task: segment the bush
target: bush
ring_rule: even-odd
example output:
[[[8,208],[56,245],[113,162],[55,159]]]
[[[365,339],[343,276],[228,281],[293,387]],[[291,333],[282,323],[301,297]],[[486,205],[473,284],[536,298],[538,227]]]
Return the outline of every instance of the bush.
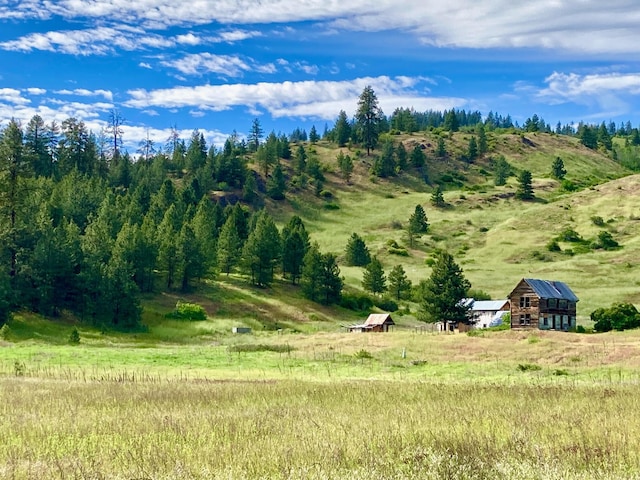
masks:
[[[543,368],[536,364],[526,363],[524,364],[518,364],[517,369],[522,372],[531,371],[538,371],[542,369]]]
[[[354,354],[354,357],[361,360],[367,359],[371,359],[373,358],[372,354],[368,351],[364,349],[360,350]]]
[[[604,227],[605,225],[604,219],[600,216],[592,216],[591,219],[592,223],[597,226],[600,227]]]
[[[640,327],[640,314],[634,305],[627,303],[617,303],[608,308],[599,308],[592,312],[590,316],[594,323],[594,330],[598,332],[606,332],[612,330],[621,331]]]
[[[78,330],[74,327],[70,335],[68,340],[70,344],[74,344],[76,345],[80,343],[80,336]]]
[[[561,250],[560,246],[557,240],[553,239],[547,244],[547,246],[546,247],[548,251],[553,252],[560,252]]]
[[[332,192],[331,192],[327,190],[322,190],[319,195],[321,197],[327,199],[332,198],[333,196]]]
[[[597,240],[593,242],[592,246],[594,249],[613,250],[619,248],[619,243],[615,240],[614,240],[612,236],[609,232],[605,231],[601,231],[598,235]]]
[[[388,249],[388,253],[390,254],[408,257],[409,255],[408,251],[405,248],[401,247],[398,248],[394,247],[389,247]]]
[[[168,318],[172,318],[181,320],[198,321],[206,320],[206,313],[203,307],[196,304],[179,301],[178,300],[175,310],[167,315]]]
[[[381,299],[376,299],[374,302],[375,306],[381,309],[382,310],[389,312],[395,312],[399,309],[397,302],[391,299],[385,298]]]
[[[568,242],[572,242],[576,243],[583,242],[583,238],[574,230],[571,228],[567,228],[558,236],[558,240]]]
[[[323,208],[327,210],[336,210],[340,209],[340,206],[337,204],[333,202],[328,203],[324,204]]]
[[[368,295],[360,294],[347,293],[343,293],[340,300],[340,306],[347,309],[358,312],[370,311],[374,304],[373,300]]]
[[[7,341],[9,340],[11,335],[11,331],[9,325],[5,323],[0,329],[0,339]]]

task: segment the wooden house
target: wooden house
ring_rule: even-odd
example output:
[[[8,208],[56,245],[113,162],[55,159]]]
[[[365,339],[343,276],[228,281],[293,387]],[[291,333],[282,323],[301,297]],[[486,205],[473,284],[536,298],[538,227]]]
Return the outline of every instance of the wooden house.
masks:
[[[579,300],[570,288],[564,282],[535,279],[522,279],[509,295],[512,329],[526,329],[557,330],[566,331],[576,326],[576,305]]]
[[[390,314],[386,313],[387,314],[370,314],[366,321],[362,324],[349,326],[348,329],[351,332],[388,332],[390,327],[396,325]]]

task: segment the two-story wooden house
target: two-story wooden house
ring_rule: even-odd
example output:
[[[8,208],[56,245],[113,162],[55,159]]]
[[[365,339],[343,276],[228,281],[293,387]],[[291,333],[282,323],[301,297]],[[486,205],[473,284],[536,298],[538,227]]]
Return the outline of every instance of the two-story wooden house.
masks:
[[[509,295],[511,318],[511,329],[526,329],[557,330],[566,331],[576,326],[576,304],[579,299],[564,282],[535,279],[522,279]]]

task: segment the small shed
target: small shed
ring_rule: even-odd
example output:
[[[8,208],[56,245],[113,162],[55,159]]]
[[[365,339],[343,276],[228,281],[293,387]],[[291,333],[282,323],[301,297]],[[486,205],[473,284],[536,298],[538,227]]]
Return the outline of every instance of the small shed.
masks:
[[[235,334],[250,334],[252,331],[253,330],[249,327],[232,327],[232,332]]]
[[[348,330],[351,332],[388,332],[391,326],[396,325],[390,314],[386,313],[387,314],[370,314],[366,321],[362,324],[348,326]]]

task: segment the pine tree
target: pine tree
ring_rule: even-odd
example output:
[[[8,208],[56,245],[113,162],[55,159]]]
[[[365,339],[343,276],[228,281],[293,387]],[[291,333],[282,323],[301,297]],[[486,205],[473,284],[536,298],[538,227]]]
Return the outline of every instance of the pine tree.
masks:
[[[432,205],[438,208],[442,208],[446,205],[441,187],[438,185],[431,195],[431,200],[430,200]]]
[[[442,137],[438,137],[436,149],[436,156],[440,158],[444,158],[447,154],[445,142],[443,138]]]
[[[290,278],[294,285],[301,277],[304,258],[309,247],[309,236],[300,217],[294,215],[282,230],[282,242],[283,246],[282,259],[282,271],[284,276]]]
[[[272,282],[274,274],[274,269],[281,256],[281,238],[273,220],[264,209],[258,215],[255,228],[250,234],[243,248],[242,255],[242,259],[245,269],[250,275],[253,284],[259,286],[267,286]]]
[[[315,125],[312,125],[312,126],[309,133],[309,141],[312,145],[313,144],[317,143],[320,139],[320,138],[317,132]]]
[[[410,291],[412,286],[411,281],[407,278],[406,273],[402,265],[395,265],[388,276],[389,290],[398,301],[405,298]]]
[[[534,194],[532,184],[532,176],[531,172],[527,170],[522,170],[518,178],[518,185],[516,193],[516,198],[523,200],[531,200],[534,198]]]
[[[484,155],[488,150],[488,143],[487,139],[484,125],[480,122],[476,127],[476,133],[478,138],[477,145],[477,150],[479,155]]]
[[[351,128],[344,110],[341,110],[336,121],[334,128],[334,140],[338,145],[340,147],[344,147],[347,143],[351,135]]]
[[[494,176],[495,174],[494,182],[496,186],[502,186],[506,184],[507,179],[511,172],[511,167],[504,157],[505,156],[500,155],[494,162]]]
[[[416,145],[412,151],[410,161],[413,168],[421,169],[425,164],[425,155],[420,145]]]
[[[364,147],[367,149],[367,154],[369,157],[371,149],[375,148],[378,138],[380,132],[379,128],[383,115],[382,111],[378,104],[378,100],[371,86],[366,86],[359,98],[356,114],[356,121],[361,134]]]
[[[559,157],[556,157],[552,164],[551,174],[555,178],[559,180],[563,180],[567,172],[564,166],[563,160]]]
[[[340,170],[342,178],[344,179],[347,184],[349,184],[354,167],[352,159],[349,155],[344,155],[342,151],[339,151],[337,158],[338,166]]]
[[[349,239],[346,246],[346,253],[345,260],[347,265],[356,266],[365,266],[372,260],[367,246],[362,238],[358,234],[354,232]]]
[[[410,217],[407,229],[407,233],[409,240],[410,247],[413,247],[415,238],[418,237],[427,232],[429,225],[427,219],[426,214],[422,206],[418,204],[415,208],[414,213]]]
[[[322,255],[320,252],[317,242],[314,242],[310,247],[304,257],[301,279],[301,287],[303,295],[308,299],[315,302],[319,301],[321,293],[321,287],[323,272],[323,266]]]
[[[252,123],[250,131],[248,140],[249,146],[250,151],[255,152],[257,151],[260,145],[260,141],[262,137],[264,132],[261,126],[259,119],[255,118]]]
[[[279,162],[275,168],[272,175],[267,182],[267,193],[269,197],[275,200],[282,200],[285,198],[286,184],[283,171]]]
[[[408,154],[404,145],[401,141],[397,147],[395,151],[397,162],[397,167],[400,172],[405,171],[407,168],[408,158]]]
[[[478,156],[478,149],[477,142],[475,136],[471,136],[471,137],[468,144],[467,157],[469,161],[469,162],[473,162]]]
[[[242,249],[242,241],[238,233],[237,226],[233,216],[229,215],[221,230],[218,240],[217,249],[217,261],[219,269],[229,275],[231,271],[239,262]]]
[[[431,323],[440,321],[447,322],[458,322],[466,320],[469,307],[460,301],[466,296],[471,285],[468,280],[464,277],[462,269],[456,264],[452,256],[446,252],[442,252],[437,257],[429,279],[420,283],[420,309],[419,319]]]
[[[373,257],[370,263],[365,268],[363,275],[362,285],[365,290],[374,294],[374,295],[381,294],[387,289],[386,282],[386,277],[381,262],[375,257]]]

